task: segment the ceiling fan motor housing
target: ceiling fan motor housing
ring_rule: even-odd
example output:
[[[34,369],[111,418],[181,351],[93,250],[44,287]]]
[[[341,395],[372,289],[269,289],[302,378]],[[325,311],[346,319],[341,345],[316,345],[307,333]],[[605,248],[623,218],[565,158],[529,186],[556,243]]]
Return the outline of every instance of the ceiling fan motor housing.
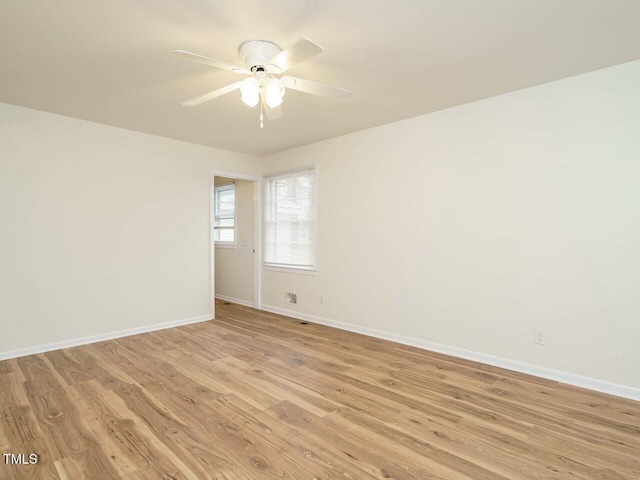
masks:
[[[267,66],[270,72],[277,73],[273,70],[280,70],[274,65],[268,65],[268,61],[281,52],[281,48],[274,43],[262,40],[250,40],[242,43],[239,47],[239,53],[242,60],[249,69],[253,71],[253,67],[262,66]]]

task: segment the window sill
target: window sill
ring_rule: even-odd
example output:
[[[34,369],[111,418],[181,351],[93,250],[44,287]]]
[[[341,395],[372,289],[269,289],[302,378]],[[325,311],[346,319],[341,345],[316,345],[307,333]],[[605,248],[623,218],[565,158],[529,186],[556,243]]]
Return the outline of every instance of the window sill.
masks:
[[[225,244],[215,243],[214,246],[214,248],[219,249],[237,249],[236,244]]]
[[[317,268],[305,268],[289,267],[274,265],[264,264],[263,267],[265,270],[270,271],[286,273],[300,274],[305,275],[317,275]]]

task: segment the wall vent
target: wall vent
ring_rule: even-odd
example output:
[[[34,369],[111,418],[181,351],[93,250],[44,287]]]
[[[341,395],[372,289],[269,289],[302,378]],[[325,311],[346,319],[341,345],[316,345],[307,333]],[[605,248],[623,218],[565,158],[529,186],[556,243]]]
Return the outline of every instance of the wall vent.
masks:
[[[297,295],[296,293],[292,293],[289,292],[285,293],[285,303],[289,304],[293,304],[293,305],[297,304]]]

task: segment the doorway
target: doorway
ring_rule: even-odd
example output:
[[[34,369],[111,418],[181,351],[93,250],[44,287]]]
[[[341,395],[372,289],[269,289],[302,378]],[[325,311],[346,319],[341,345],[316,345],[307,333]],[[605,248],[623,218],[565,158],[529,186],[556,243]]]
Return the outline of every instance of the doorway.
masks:
[[[258,246],[259,232],[259,195],[260,181],[258,177],[220,172],[213,172],[211,184],[211,315],[215,319],[215,299],[256,308],[259,304],[259,275],[258,262],[259,250]]]

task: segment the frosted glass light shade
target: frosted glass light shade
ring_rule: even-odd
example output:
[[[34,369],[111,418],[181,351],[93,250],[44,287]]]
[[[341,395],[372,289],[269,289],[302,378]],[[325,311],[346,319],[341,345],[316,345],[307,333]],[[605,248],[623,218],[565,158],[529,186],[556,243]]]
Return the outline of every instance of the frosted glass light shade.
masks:
[[[276,78],[267,80],[265,87],[265,101],[269,108],[274,108],[278,106],[282,103],[283,97],[285,93],[285,88],[281,80]]]
[[[255,78],[250,77],[243,80],[240,87],[241,95],[241,100],[247,105],[251,107],[255,107],[259,102],[259,98],[260,84]]]

